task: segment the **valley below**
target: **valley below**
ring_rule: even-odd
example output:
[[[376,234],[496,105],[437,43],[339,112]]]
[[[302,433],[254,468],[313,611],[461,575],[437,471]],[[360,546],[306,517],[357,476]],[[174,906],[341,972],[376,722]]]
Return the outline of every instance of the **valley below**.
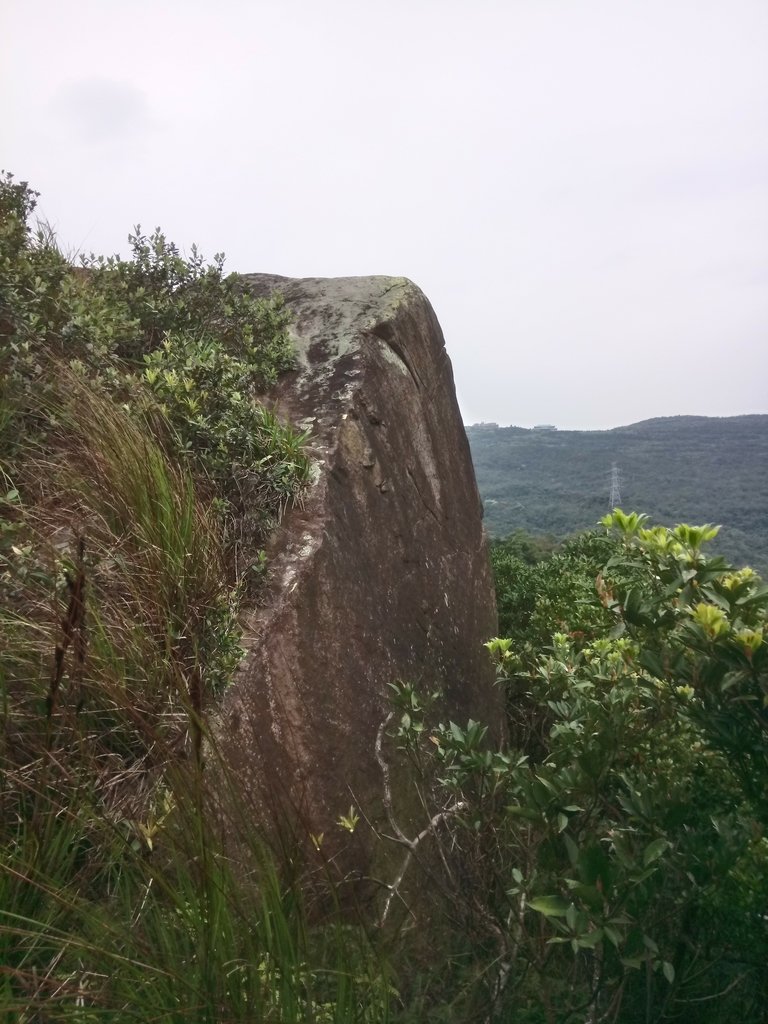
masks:
[[[719,524],[722,528],[713,549],[737,564],[750,564],[764,574],[768,566],[768,415],[750,415],[725,418],[682,416],[652,419],[604,431],[576,431],[477,424],[466,427],[483,504],[486,529],[492,538],[501,538],[517,530],[560,538],[594,526],[610,508],[612,468],[616,466],[621,508],[649,514],[653,520],[670,525],[681,522]]]

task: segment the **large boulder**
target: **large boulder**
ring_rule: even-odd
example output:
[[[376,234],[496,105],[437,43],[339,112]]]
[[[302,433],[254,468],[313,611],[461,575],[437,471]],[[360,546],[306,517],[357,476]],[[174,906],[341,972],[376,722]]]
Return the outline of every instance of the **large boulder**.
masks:
[[[309,429],[315,476],[301,506],[289,510],[268,549],[270,579],[265,600],[246,614],[246,657],[221,709],[224,743],[244,790],[275,806],[289,802],[313,832],[325,831],[356,800],[375,814],[382,795],[381,771],[375,755],[376,732],[388,709],[389,682],[406,679],[427,691],[443,690],[445,715],[461,722],[471,716],[499,729],[503,708],[483,642],[496,633],[496,610],[478,492],[442,333],[430,304],[418,288],[403,278],[292,279],[250,274],[246,285],[260,296],[279,289],[292,313],[298,367],[284,377],[271,397],[280,417]]]

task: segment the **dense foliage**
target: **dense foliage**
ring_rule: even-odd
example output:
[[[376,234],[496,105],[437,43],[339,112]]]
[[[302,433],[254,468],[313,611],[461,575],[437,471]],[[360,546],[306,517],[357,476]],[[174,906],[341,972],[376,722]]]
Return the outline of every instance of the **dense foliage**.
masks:
[[[2,387],[0,421],[8,461],[10,443],[36,438],[52,419],[46,401],[63,402],[72,376],[86,382],[89,391],[118,403],[155,437],[158,433],[169,456],[182,459],[200,483],[211,482],[207,490],[236,521],[238,534],[245,528],[251,544],[269,530],[273,517],[305,481],[308,465],[301,453],[302,436],[281,425],[254,397],[292,363],[287,317],[280,296],[256,300],[241,287],[237,275],[224,276],[221,254],[208,266],[194,246],[188,260],[158,230],[148,239],[137,229],[130,237],[131,259],[88,257],[76,269],[63,257],[50,230],[29,227],[37,195],[9,175],[0,180],[0,322]]]
[[[615,462],[620,470],[621,500],[627,507],[642,508],[665,525],[703,520],[719,523],[724,527],[714,547],[736,564],[752,564],[760,571],[768,571],[768,522],[764,513],[768,502],[768,479],[758,470],[768,462],[768,415],[721,418],[679,416],[653,420],[605,431],[548,431],[486,425],[470,426],[467,431],[485,512],[485,524],[493,537],[505,537],[519,528],[534,534],[551,533],[560,538],[591,527],[608,510],[612,467]]]
[[[222,256],[208,266],[194,248],[188,260],[158,231],[148,239],[138,231],[130,238],[132,259],[89,257],[76,269],[63,257],[50,231],[29,225],[37,194],[8,175],[0,179],[0,498],[0,592],[5,638],[5,670],[25,686],[59,638],[61,613],[79,577],[87,583],[90,649],[87,668],[99,690],[105,673],[130,678],[137,705],[166,700],[168,692],[220,689],[238,656],[233,610],[239,594],[257,582],[264,566],[259,547],[283,507],[299,492],[309,470],[300,435],[278,421],[256,398],[291,363],[286,314],[279,297],[257,301],[241,288],[236,276],[224,277]]]
[[[222,258],[207,267],[196,252],[187,260],[160,234],[131,236],[131,260],[90,258],[77,270],[61,254],[50,231],[30,227],[36,194],[7,175],[0,180],[0,939],[0,1019],[9,1022],[121,1020],[210,1021],[380,1020],[386,1006],[386,985],[368,974],[369,953],[363,936],[339,925],[317,930],[309,926],[302,893],[276,871],[245,810],[231,802],[227,836],[242,851],[237,873],[223,841],[210,790],[224,785],[206,715],[241,657],[237,603],[264,571],[259,545],[285,505],[299,494],[308,470],[301,435],[279,422],[258,402],[258,393],[291,364],[286,315],[279,298],[257,302],[222,272]]]
[[[539,648],[548,643],[555,628],[565,632],[593,632],[604,628],[611,621],[605,610],[594,602],[594,579],[598,570],[613,554],[614,546],[605,533],[589,532],[570,539],[559,545],[541,545],[541,538],[518,533],[491,544],[491,558],[496,588],[500,635],[514,640],[515,644]]]
[[[768,593],[756,574],[707,555],[715,527],[661,527],[615,509],[599,529],[561,544],[516,534],[493,549],[502,636],[488,641],[509,710],[505,723],[440,722],[440,694],[422,693],[416,681],[392,682],[393,705],[376,738],[385,828],[375,832],[374,878],[338,880],[318,835],[272,857],[237,784],[219,761],[208,714],[240,659],[237,603],[265,570],[258,545],[308,476],[301,436],[260,407],[258,393],[290,364],[286,315],[279,300],[255,301],[215,262],[184,258],[161,234],[131,236],[131,260],[91,258],[75,270],[45,229],[30,230],[35,194],[6,175],[0,191],[0,1020],[22,1024],[108,1020],[236,1022],[515,1022],[519,1024],[648,1024],[758,1021],[768,1000],[764,966],[768,958]],[[340,836],[372,827],[368,808],[339,809]],[[352,912],[349,883],[367,902]]]
[[[424,994],[423,1019],[546,1022],[746,1021],[760,1019],[768,992],[764,966],[768,957],[768,823],[765,793],[768,786],[768,590],[751,570],[736,570],[702,551],[717,529],[648,527],[643,517],[615,512],[605,520],[609,535],[588,535],[520,576],[503,579],[499,598],[514,635],[488,643],[509,696],[509,746],[489,746],[486,725],[439,724],[429,717],[430,699],[407,686],[398,687],[395,739],[408,755],[428,797],[428,839],[440,850],[430,867],[433,890],[444,893],[441,923],[429,932],[452,964],[451,981]]]

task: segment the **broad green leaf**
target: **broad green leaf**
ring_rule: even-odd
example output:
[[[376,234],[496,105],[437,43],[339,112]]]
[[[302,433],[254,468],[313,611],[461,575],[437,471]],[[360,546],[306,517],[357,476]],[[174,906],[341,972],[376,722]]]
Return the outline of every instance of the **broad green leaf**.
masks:
[[[534,910],[548,917],[561,917],[565,916],[570,905],[568,901],[559,896],[544,896],[537,897],[530,901],[529,906]]]
[[[633,969],[638,969],[645,963],[646,959],[645,957],[628,957],[626,958],[621,958],[621,963],[626,967]]]
[[[566,832],[563,832],[563,837],[568,855],[571,865],[575,867],[577,865],[579,853],[577,844],[574,841]]]
[[[555,795],[557,792],[557,788],[551,780],[540,774],[536,774],[535,778],[551,792]]]
[[[621,942],[621,934],[616,929],[609,925],[605,925],[603,929],[605,935],[613,945],[617,949]]]
[[[647,867],[659,859],[670,846],[669,842],[662,837],[651,842],[644,851],[643,860],[644,867]]]
[[[541,812],[534,808],[517,805],[509,805],[506,809],[508,814],[528,820],[535,821],[540,821],[542,817]]]
[[[578,940],[581,948],[593,948],[601,942],[603,938],[604,930],[599,928],[583,936],[580,936]]]
[[[601,910],[604,904],[604,895],[594,886],[587,885],[580,883],[576,883],[572,886],[572,890],[577,897],[593,911],[597,913]]]
[[[643,943],[653,954],[658,954],[658,945],[653,939],[646,935],[643,935]]]
[[[539,807],[546,808],[550,801],[551,797],[548,788],[537,779],[534,779],[531,786],[531,792],[533,799]]]

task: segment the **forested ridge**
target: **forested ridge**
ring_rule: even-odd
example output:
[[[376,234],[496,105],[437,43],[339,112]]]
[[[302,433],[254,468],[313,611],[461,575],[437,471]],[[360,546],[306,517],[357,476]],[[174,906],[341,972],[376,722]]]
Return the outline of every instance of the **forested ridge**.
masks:
[[[479,488],[484,504],[486,528],[492,537],[502,537],[518,529],[561,537],[593,526],[609,507],[612,464],[618,465],[622,507],[637,509],[668,525],[683,521],[705,521],[723,525],[715,547],[731,560],[766,570],[768,557],[768,415],[747,415],[724,418],[689,416],[662,417],[603,431],[556,431],[478,424],[467,427]]]

